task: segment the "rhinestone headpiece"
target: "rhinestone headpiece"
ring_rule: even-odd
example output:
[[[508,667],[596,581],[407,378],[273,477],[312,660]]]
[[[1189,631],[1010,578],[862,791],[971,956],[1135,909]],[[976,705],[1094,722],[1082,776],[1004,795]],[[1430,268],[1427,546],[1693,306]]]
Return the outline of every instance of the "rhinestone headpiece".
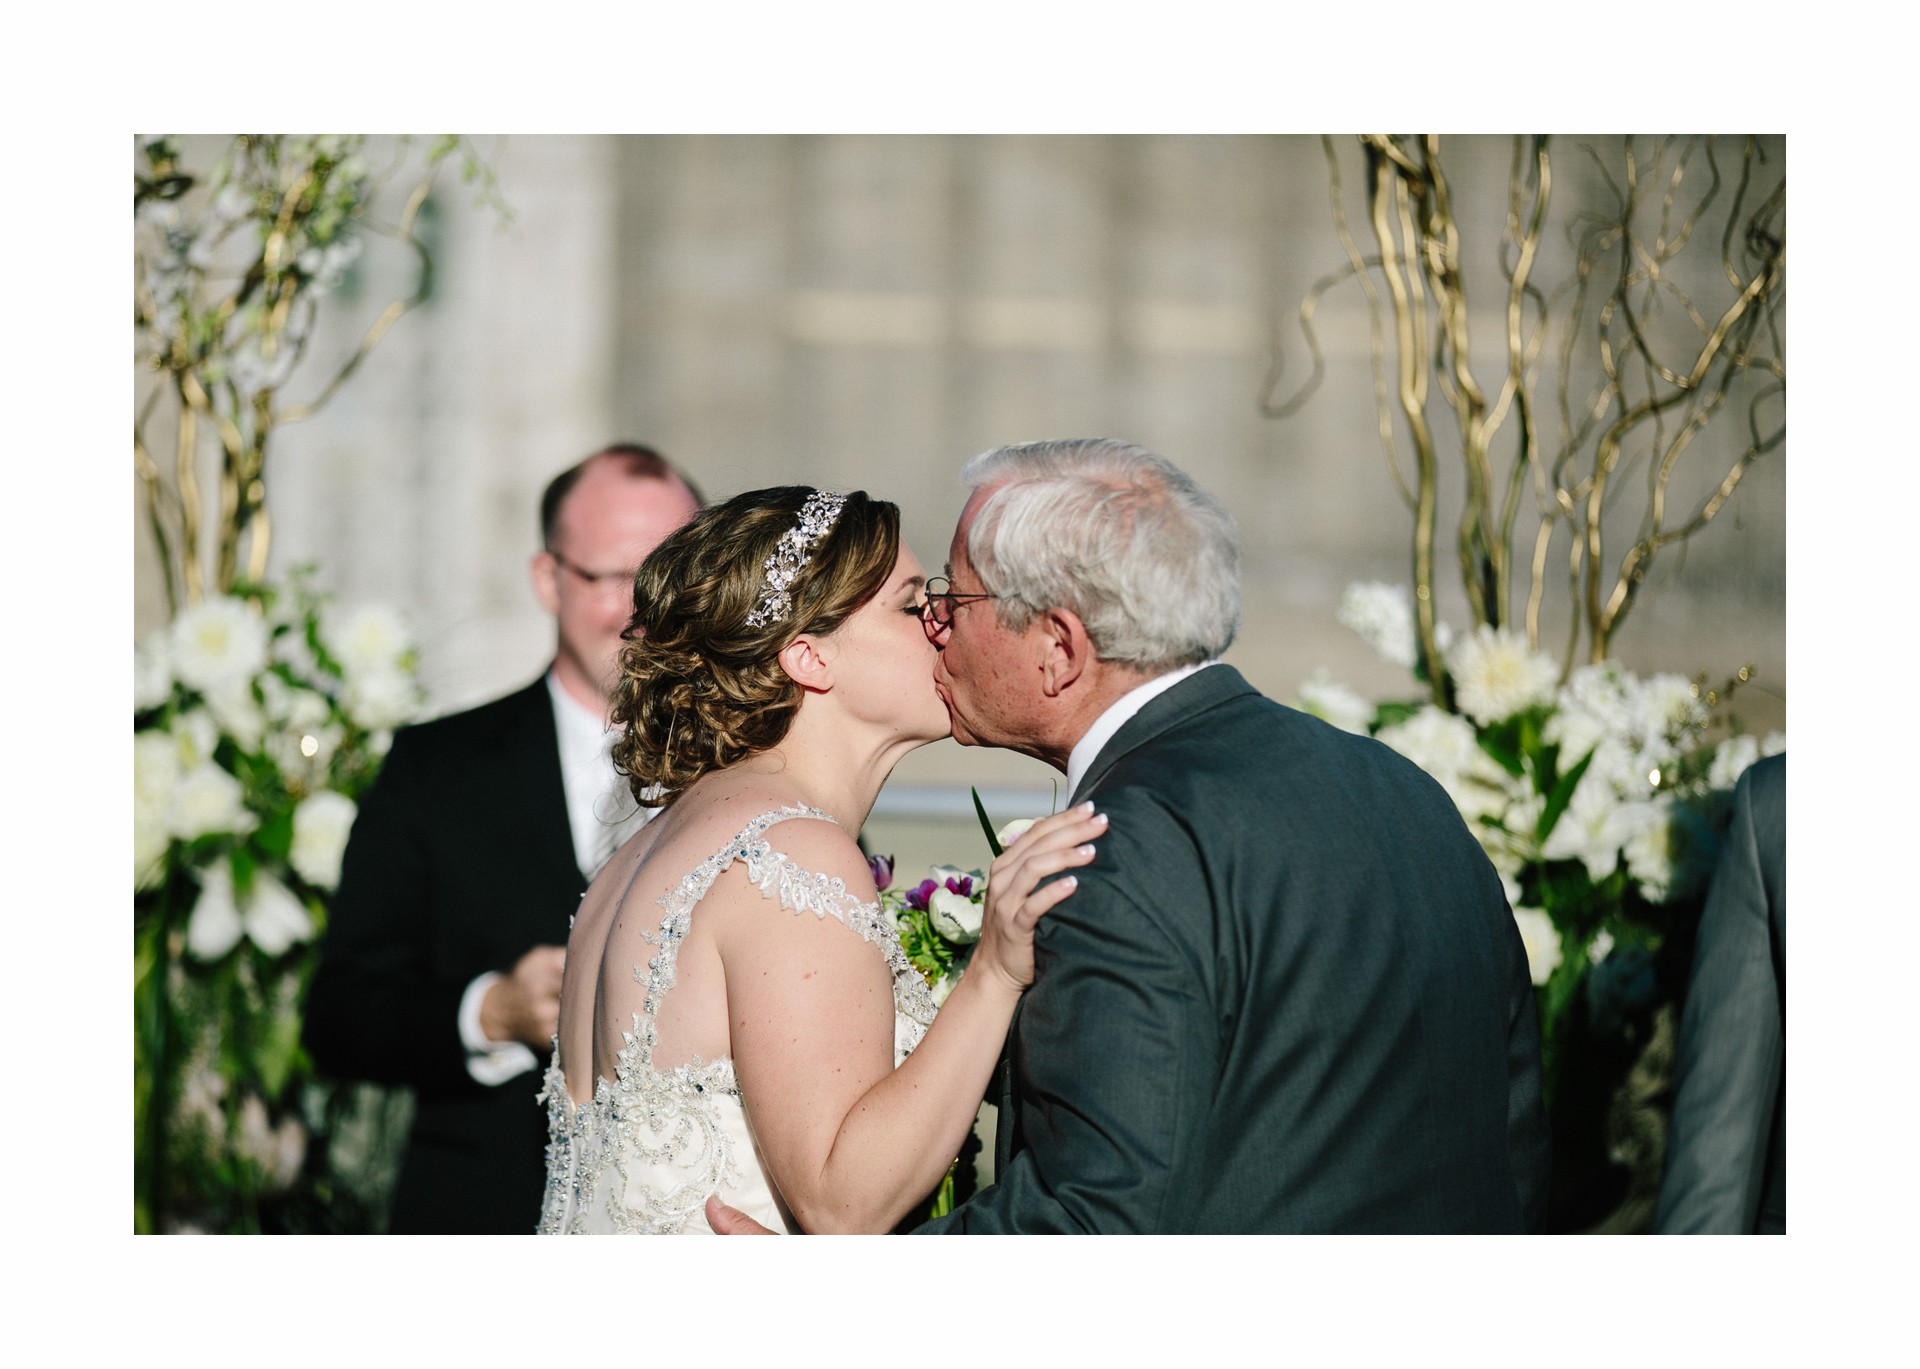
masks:
[[[746,620],[748,626],[757,628],[785,619],[791,612],[790,590],[800,571],[809,563],[812,552],[834,527],[847,496],[816,489],[801,508],[796,526],[783,533],[773,552],[763,564],[766,573],[758,603]]]

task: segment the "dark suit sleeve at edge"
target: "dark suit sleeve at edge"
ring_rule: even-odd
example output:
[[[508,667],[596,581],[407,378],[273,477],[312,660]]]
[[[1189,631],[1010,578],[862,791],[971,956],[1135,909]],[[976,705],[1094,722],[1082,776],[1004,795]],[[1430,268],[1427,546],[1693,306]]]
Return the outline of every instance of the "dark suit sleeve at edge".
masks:
[[[1189,963],[1154,920],[1098,865],[1081,871],[1081,888],[1042,919],[1036,942],[1036,979],[1016,1019],[1015,1082],[1021,1096],[1022,1147],[995,1182],[949,1216],[919,1229],[934,1234],[1158,1231],[1183,1229],[1192,1196],[1175,1192],[1168,1178],[1193,1130],[1209,1113],[1218,1029]]]
[[[1744,1233],[1753,1231],[1762,1197],[1764,1170],[1784,1050],[1784,1026],[1779,1011],[1765,888],[1750,799],[1751,771],[1739,783],[1726,845],[1703,910],[1679,1042],[1668,1158],[1654,1229],[1664,1233]]]
[[[318,1068],[326,1074],[442,1093],[474,1093],[484,1088],[469,1075],[458,1029],[459,1001],[468,983],[429,979],[432,957],[431,876],[426,839],[415,827],[418,816],[432,811],[403,732],[362,802],[343,859],[342,874],[306,1007],[304,1041]]]

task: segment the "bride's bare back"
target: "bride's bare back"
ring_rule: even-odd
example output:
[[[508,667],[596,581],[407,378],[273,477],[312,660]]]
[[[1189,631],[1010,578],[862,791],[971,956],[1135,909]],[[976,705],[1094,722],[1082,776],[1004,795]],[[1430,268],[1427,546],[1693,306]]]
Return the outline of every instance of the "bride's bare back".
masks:
[[[860,880],[871,878],[854,842],[820,811],[774,800],[793,796],[746,776],[716,775],[701,783],[618,854],[588,892],[570,938],[560,1028],[546,1096],[555,1140],[541,1230],[704,1231],[702,1205],[709,1192],[754,1210],[765,1224],[792,1230],[799,1225],[774,1174],[804,1174],[808,1154],[827,1148],[843,1114],[918,1043],[934,1013],[927,987],[902,954],[891,924]]]

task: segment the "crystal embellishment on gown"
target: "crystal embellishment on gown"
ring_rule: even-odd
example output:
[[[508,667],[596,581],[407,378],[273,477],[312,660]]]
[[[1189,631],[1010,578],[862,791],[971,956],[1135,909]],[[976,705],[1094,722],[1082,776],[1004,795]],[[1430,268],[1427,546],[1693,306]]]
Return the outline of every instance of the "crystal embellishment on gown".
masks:
[[[833,819],[818,809],[797,806],[761,814],[658,901],[666,911],[657,933],[644,934],[657,952],[634,976],[646,989],[644,1007],[624,1034],[614,1079],[597,1078],[591,1101],[577,1105],[567,1090],[557,1040],[539,1097],[548,1111],[547,1185],[539,1227],[540,1233],[613,1232],[668,1234],[705,1230],[703,1208],[714,1193],[776,1227],[781,1224],[773,1191],[752,1144],[731,1059],[695,1060],[666,1071],[652,1066],[660,1001],[674,987],[678,951],[696,907],[722,873],[739,859],[762,894],[792,912],[835,918],[881,949],[893,977],[896,1068],[921,1040],[936,1011],[926,984],[899,945],[897,929],[876,900],[863,901],[847,890],[844,879],[808,872],[772,848],[766,834],[773,825],[792,818]]]

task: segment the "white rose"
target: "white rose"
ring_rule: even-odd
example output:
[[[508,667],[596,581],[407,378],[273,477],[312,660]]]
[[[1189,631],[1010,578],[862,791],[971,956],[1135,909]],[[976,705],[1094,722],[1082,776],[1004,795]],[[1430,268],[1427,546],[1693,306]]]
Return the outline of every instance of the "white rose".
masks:
[[[996,832],[995,840],[1003,850],[1010,845],[1021,835],[1033,826],[1039,820],[1030,818],[1012,820]]]
[[[165,826],[171,835],[187,841],[215,833],[245,833],[257,826],[257,819],[244,808],[242,786],[233,776],[210,760],[193,766],[181,775],[168,798],[165,810]]]
[[[985,887],[985,879],[977,872],[962,871],[952,867],[935,866],[929,874],[938,886],[929,896],[928,909],[932,925],[945,939],[962,944],[975,942],[980,934],[984,913],[983,903],[975,899]],[[949,882],[959,884],[971,880],[969,894],[963,895],[947,887]]]
[[[1784,752],[1787,744],[1785,734],[1777,731],[1771,731],[1763,738],[1760,744],[1760,752],[1762,757],[1770,757]]]
[[[943,976],[930,988],[930,995],[936,1008],[942,1005],[950,995],[960,976],[963,971],[957,971]]]
[[[168,641],[174,674],[188,687],[205,692],[238,681],[250,681],[268,660],[268,636],[266,626],[248,604],[237,598],[225,596],[206,599],[182,613],[173,623]]]
[[[302,878],[315,887],[330,890],[337,886],[346,842],[357,811],[355,803],[344,795],[332,790],[322,790],[303,799],[295,809],[289,863]]]
[[[1549,915],[1543,909],[1516,907],[1512,911],[1527,953],[1530,980],[1536,986],[1544,985],[1561,962],[1562,952],[1558,933]]]

